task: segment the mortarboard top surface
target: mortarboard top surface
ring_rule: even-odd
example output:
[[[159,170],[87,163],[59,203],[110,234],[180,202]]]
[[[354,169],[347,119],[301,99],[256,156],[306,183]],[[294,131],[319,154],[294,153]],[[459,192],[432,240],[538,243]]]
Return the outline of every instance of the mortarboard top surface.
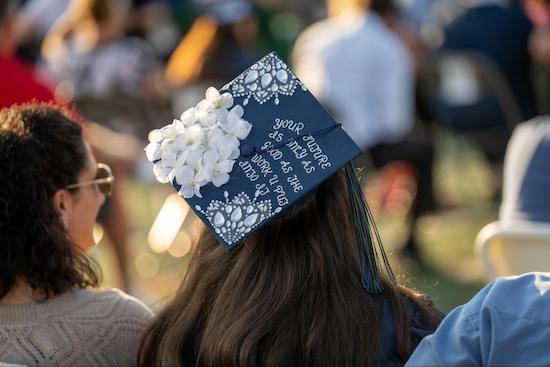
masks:
[[[361,154],[361,150],[275,53],[270,53],[261,59],[223,87],[219,93],[229,92],[233,96],[235,105],[241,105],[245,111],[242,118],[250,123],[252,127],[247,137],[239,142],[240,155],[236,158],[227,182],[219,187],[210,182],[200,188],[201,198],[196,195],[186,199],[192,209],[215,235],[226,250],[230,250],[241,241],[285,211],[352,159]],[[179,191],[181,187],[174,179],[171,184]]]

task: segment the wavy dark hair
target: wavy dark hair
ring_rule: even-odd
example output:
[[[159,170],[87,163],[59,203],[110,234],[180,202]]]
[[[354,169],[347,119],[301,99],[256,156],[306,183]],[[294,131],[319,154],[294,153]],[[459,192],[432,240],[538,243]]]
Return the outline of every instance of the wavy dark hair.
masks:
[[[48,298],[76,287],[96,286],[99,282],[100,273],[96,263],[72,243],[64,226],[53,205],[52,198],[57,190],[75,182],[87,163],[87,152],[80,125],[71,120],[55,107],[43,104],[29,104],[0,110],[0,252],[0,298],[4,297],[14,286],[19,278],[26,281],[32,289],[40,291]]]
[[[440,320],[440,314],[425,297],[406,288],[384,280],[385,289],[381,295],[367,293],[362,285],[359,267],[359,253],[352,221],[352,207],[346,174],[341,170],[321,184],[313,196],[302,207],[280,218],[258,231],[228,254],[209,231],[203,231],[187,274],[174,299],[157,317],[142,340],[138,360],[138,366],[316,366],[370,366],[378,363],[382,334],[382,312],[386,305],[390,306],[395,325],[394,355],[404,363],[410,355],[412,342],[410,334],[411,316],[406,307],[413,305],[419,311],[427,330],[435,330]]]

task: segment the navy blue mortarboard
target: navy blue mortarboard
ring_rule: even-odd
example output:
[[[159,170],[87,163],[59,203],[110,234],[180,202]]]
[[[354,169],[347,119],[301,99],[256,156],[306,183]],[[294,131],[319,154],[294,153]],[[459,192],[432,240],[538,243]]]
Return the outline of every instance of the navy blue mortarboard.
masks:
[[[160,129],[152,131],[149,136],[150,143],[146,149],[148,159],[155,163],[154,169],[157,179],[162,182],[170,182],[227,250],[234,248],[244,239],[289,209],[343,166],[362,153],[360,149],[337,122],[331,117],[283,61],[274,53],[270,53],[250,67],[220,90],[208,88],[205,99],[183,113],[180,119]],[[376,233],[373,237],[372,219],[353,170],[347,167],[355,194],[351,194],[357,218],[358,240],[365,243],[364,257],[361,264],[365,288],[375,291],[381,291],[378,269]]]

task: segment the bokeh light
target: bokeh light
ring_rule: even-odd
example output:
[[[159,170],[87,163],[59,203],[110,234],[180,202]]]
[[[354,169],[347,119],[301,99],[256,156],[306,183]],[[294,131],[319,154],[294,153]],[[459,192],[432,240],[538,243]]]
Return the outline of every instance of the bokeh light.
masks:
[[[160,265],[158,259],[154,255],[147,253],[140,253],[135,259],[135,265],[136,269],[140,276],[147,278],[151,278],[158,274],[160,269]]]
[[[175,239],[170,247],[168,251],[170,255],[177,258],[182,257],[188,254],[191,249],[192,243],[191,237],[185,232],[179,231]]]
[[[176,237],[188,213],[190,208],[180,196],[176,194],[172,194],[166,199],[155,220],[148,235],[148,242],[150,249],[157,253],[161,253],[168,250]]]

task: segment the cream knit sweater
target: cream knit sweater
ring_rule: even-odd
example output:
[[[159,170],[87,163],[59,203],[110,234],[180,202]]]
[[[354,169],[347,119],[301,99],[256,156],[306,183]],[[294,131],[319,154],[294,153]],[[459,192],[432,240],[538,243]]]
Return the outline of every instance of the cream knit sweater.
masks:
[[[0,304],[0,362],[28,365],[53,366],[122,366],[135,365],[140,336],[152,316],[152,312],[142,303],[118,290],[96,292],[89,290],[75,290],[52,298],[45,301],[19,305],[13,304]]]

